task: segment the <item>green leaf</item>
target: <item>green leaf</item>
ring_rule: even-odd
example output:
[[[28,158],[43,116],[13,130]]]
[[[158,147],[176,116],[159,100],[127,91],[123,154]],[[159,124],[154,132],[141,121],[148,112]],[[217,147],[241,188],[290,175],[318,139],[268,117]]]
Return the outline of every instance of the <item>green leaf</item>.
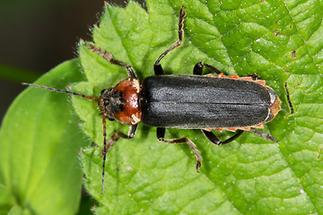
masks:
[[[273,122],[269,123],[266,131],[276,137],[278,143],[268,142],[252,134],[245,134],[236,141],[228,145],[216,146],[212,144],[198,131],[168,130],[167,137],[186,136],[192,139],[201,151],[204,160],[200,174],[196,173],[194,166],[194,158],[186,145],[168,145],[156,142],[155,129],[141,126],[134,140],[120,140],[108,154],[105,182],[105,193],[101,194],[101,156],[102,142],[101,119],[95,104],[76,98],[72,100],[75,110],[83,121],[82,129],[99,146],[84,149],[82,160],[86,178],[86,186],[91,195],[101,204],[95,210],[97,214],[179,214],[323,214],[323,170],[322,145],[323,135],[322,68],[323,64],[322,55],[323,42],[322,5],[319,0],[307,1],[272,1],[250,0],[245,1],[191,0],[184,1],[166,0],[147,0],[148,12],[132,1],[125,9],[107,5],[99,25],[93,29],[93,37],[96,45],[109,51],[117,58],[134,66],[141,78],[153,75],[153,64],[157,57],[176,40],[179,8],[183,5],[187,13],[185,24],[185,42],[183,46],[167,56],[162,62],[168,73],[183,74],[191,74],[195,63],[201,61],[211,64],[228,73],[236,73],[242,76],[256,72],[275,90],[282,100],[282,110]],[[88,81],[77,84],[76,89],[88,93],[99,94],[101,89],[111,87],[126,76],[126,72],[120,68],[110,64],[91,52],[81,42],[80,51],[81,63]],[[114,122],[108,122],[108,135],[118,128],[126,132],[126,127]],[[290,115],[285,87],[286,81],[295,113]]]
[[[9,109],[2,123],[0,135],[0,214],[73,214],[77,212],[80,199],[82,179],[82,172],[77,155],[81,146],[84,146],[87,142],[78,126],[78,120],[66,95],[59,94],[39,89],[28,89],[19,95]],[[37,83],[59,88],[63,88],[71,83],[81,81],[82,77],[79,68],[79,61],[73,60],[65,63],[57,67],[38,80]]]

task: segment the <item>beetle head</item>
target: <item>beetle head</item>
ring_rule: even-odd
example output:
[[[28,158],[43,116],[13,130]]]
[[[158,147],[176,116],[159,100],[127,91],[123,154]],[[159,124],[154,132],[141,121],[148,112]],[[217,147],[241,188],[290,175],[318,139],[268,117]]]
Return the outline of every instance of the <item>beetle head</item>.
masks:
[[[141,121],[141,112],[139,106],[139,95],[140,89],[139,82],[135,79],[127,79],[118,83],[114,88],[101,90],[101,94],[99,104],[106,117],[110,120],[114,120],[115,119],[119,121],[124,124],[134,125]]]
[[[101,103],[103,106],[102,108],[106,114],[107,118],[112,121],[115,119],[115,114],[122,111],[124,106],[124,100],[121,93],[122,92],[116,91],[112,88],[109,89],[105,89],[101,91]]]

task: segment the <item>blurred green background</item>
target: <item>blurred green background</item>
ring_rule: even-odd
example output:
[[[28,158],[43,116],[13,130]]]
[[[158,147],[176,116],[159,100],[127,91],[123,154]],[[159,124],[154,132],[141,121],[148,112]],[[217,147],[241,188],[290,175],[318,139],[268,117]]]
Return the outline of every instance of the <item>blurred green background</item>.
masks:
[[[31,0],[27,1],[19,0],[1,0],[0,3],[0,122],[13,99],[25,88],[19,84],[23,81],[28,82],[33,81],[53,67],[66,60],[73,58],[77,56],[76,49],[79,39],[89,40],[91,38],[89,29],[97,22],[104,4],[104,0]],[[110,0],[106,2],[123,6],[128,2],[121,0]]]

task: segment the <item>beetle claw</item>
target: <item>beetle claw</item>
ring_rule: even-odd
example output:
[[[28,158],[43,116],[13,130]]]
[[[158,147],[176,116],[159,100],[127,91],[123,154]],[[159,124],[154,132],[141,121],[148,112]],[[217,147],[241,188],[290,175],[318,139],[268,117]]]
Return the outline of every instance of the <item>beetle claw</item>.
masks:
[[[199,161],[197,161],[196,164],[196,170],[198,174],[200,171],[201,166],[201,162]]]

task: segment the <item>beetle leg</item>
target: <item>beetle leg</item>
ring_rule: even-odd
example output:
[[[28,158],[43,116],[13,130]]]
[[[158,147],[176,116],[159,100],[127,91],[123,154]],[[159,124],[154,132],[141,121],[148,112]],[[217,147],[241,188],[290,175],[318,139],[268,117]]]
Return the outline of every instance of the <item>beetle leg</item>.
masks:
[[[198,62],[200,63],[196,63],[193,70],[193,75],[202,75],[203,71],[203,68],[204,66],[202,62]]]
[[[128,64],[118,60],[114,58],[112,54],[100,48],[95,46],[95,45],[89,43],[88,42],[87,47],[95,53],[97,54],[112,64],[114,64],[122,67],[126,69],[128,74],[128,77],[131,79],[137,79],[137,75],[134,69],[131,65]]]
[[[247,75],[247,77],[251,77],[253,79],[251,80],[256,80],[261,79],[260,76],[259,77],[256,73],[252,73],[252,74]]]
[[[217,74],[219,74],[224,73],[220,71],[220,70],[213,66],[208,64],[203,64],[208,70]]]
[[[130,138],[133,138],[135,135],[137,129],[137,125],[139,124],[134,124],[136,125],[131,125],[129,128],[128,135],[126,135]]]
[[[293,114],[294,113],[294,109],[292,103],[290,99],[290,93],[289,95],[288,85],[286,81],[284,85],[284,86],[287,100],[290,111],[290,114]]]
[[[194,154],[196,161],[196,171],[199,172],[201,166],[202,160],[202,158],[200,152],[194,143],[189,138],[185,137],[170,139],[165,139],[165,128],[162,128],[158,127],[157,130],[157,137],[159,141],[171,144],[187,144],[190,148],[191,150]]]
[[[211,132],[210,131],[202,130],[201,130],[206,137],[213,143],[219,145],[226,144],[231,142],[240,136],[244,131],[242,130],[237,130],[234,135],[227,139],[223,141],[222,141],[215,135]]]
[[[252,128],[250,132],[252,132],[256,135],[263,138],[263,139],[273,142],[277,142],[277,141],[272,135],[262,131],[254,129],[253,130]]]
[[[174,43],[158,57],[159,58],[155,61],[154,66],[155,75],[160,75],[164,74],[164,72],[160,62],[168,53],[177,48],[182,44],[184,36],[184,22],[186,14],[186,13],[183,7],[180,10],[178,24],[178,38],[176,42]]]
[[[105,119],[102,119],[103,137],[103,148],[102,153],[103,157],[102,164],[102,180],[101,184],[102,194],[104,191],[104,177],[105,163],[107,156],[107,154],[111,148],[120,138],[129,139],[133,138],[135,135],[137,127],[137,125],[131,125],[129,128],[129,130],[128,135],[118,131],[112,133],[111,137],[107,143],[106,127],[106,123]]]
[[[195,65],[193,70],[193,74],[196,75],[202,75],[203,73],[203,68],[205,67],[212,72],[217,73],[215,74],[220,74],[224,72],[222,72],[218,69],[215,67],[211,65],[200,62],[196,64]]]

